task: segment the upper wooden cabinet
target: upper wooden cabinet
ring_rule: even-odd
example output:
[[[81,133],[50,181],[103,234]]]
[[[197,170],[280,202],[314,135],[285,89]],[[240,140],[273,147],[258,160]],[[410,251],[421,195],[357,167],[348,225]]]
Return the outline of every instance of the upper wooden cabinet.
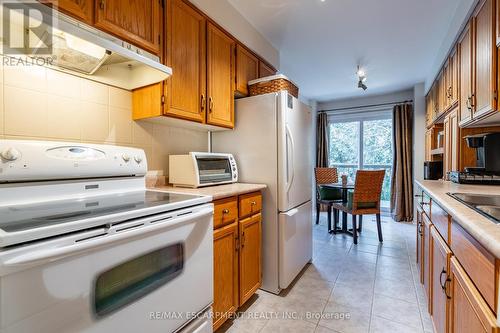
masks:
[[[126,1],[120,0],[96,0],[96,5],[95,26],[107,32],[117,36],[150,52],[160,55],[161,51],[162,4],[161,0],[130,0]]]
[[[223,31],[211,23],[208,23],[207,32],[207,84],[208,106],[207,124],[230,128],[234,127],[234,96],[235,50],[236,44],[234,40]]]
[[[473,48],[474,52],[473,61],[473,89],[471,97],[473,117],[478,117],[496,109],[497,73],[496,67],[497,63],[497,50],[495,40],[495,22],[496,18],[495,5],[495,0],[482,0],[478,6],[472,17],[474,35],[473,42]]]
[[[239,44],[236,47],[236,93],[239,97],[248,96],[248,82],[255,79],[259,78],[259,61],[257,57],[256,57],[244,47]]]
[[[472,86],[472,37],[471,24],[468,24],[465,28],[458,42],[459,62],[459,104],[460,123],[462,124],[467,122],[472,118],[471,103],[471,97],[473,93]]]
[[[277,71],[265,63],[261,61],[259,61],[259,73],[258,77],[260,78],[275,75]]]
[[[173,69],[174,73],[166,82],[164,114],[171,116],[203,123],[206,119],[206,18],[182,0],[167,0],[167,16],[166,35],[166,64]]]
[[[459,71],[459,61],[458,52],[456,47],[454,47],[449,60],[449,71],[448,75],[449,91],[449,106],[454,107],[458,103],[459,93],[459,83],[458,79]]]
[[[53,8],[57,9],[86,23],[92,25],[94,21],[94,0],[42,0],[39,2],[53,6]]]
[[[444,121],[444,137],[445,141],[444,158],[444,172],[459,171],[459,162],[460,136],[459,132],[460,132],[458,117],[458,109],[455,109],[447,115]]]

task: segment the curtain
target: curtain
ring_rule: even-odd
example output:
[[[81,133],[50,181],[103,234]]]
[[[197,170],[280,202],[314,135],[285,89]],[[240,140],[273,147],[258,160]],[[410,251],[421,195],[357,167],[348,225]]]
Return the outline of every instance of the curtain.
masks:
[[[317,123],[317,152],[316,167],[328,167],[328,115],[325,113],[319,113]]]
[[[413,109],[411,104],[401,104],[395,106],[393,110],[393,145],[394,149],[391,191],[391,214],[394,220],[399,222],[404,221],[409,222],[413,220],[413,170],[412,166],[413,160]]]

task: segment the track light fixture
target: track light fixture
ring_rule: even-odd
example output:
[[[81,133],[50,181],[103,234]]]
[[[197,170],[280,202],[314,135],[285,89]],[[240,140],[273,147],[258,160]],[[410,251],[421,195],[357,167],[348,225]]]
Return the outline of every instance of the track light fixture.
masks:
[[[361,69],[359,65],[358,65],[356,74],[358,78],[358,88],[363,89],[364,91],[368,89],[368,88],[365,83],[367,79],[366,74],[366,72],[362,69]]]

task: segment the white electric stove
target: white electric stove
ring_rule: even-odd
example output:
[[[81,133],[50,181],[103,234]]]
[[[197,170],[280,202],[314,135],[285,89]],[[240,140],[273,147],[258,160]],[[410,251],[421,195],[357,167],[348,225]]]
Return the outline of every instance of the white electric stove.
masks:
[[[206,313],[213,301],[213,206],[209,197],[145,190],[145,177],[147,167],[146,156],[141,149],[101,145],[55,142],[0,140],[0,332],[138,332],[211,332],[211,320]]]

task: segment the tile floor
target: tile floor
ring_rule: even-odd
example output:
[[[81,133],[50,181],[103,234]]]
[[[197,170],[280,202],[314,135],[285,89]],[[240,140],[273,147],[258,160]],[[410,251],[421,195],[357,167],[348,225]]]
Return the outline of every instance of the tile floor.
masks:
[[[431,320],[426,310],[425,295],[422,287],[418,281],[417,268],[415,262],[415,225],[392,222],[389,217],[383,217],[383,229],[384,243],[379,245],[374,216],[365,217],[363,223],[363,231],[356,246],[352,242],[352,238],[346,235],[331,235],[327,233],[326,218],[322,216],[321,223],[313,228],[314,242],[312,263],[308,265],[290,287],[279,295],[274,295],[260,290],[240,311],[234,320],[228,320],[216,333],[231,332],[251,333],[258,332],[292,332],[345,333],[383,332],[414,333],[433,332]]]

